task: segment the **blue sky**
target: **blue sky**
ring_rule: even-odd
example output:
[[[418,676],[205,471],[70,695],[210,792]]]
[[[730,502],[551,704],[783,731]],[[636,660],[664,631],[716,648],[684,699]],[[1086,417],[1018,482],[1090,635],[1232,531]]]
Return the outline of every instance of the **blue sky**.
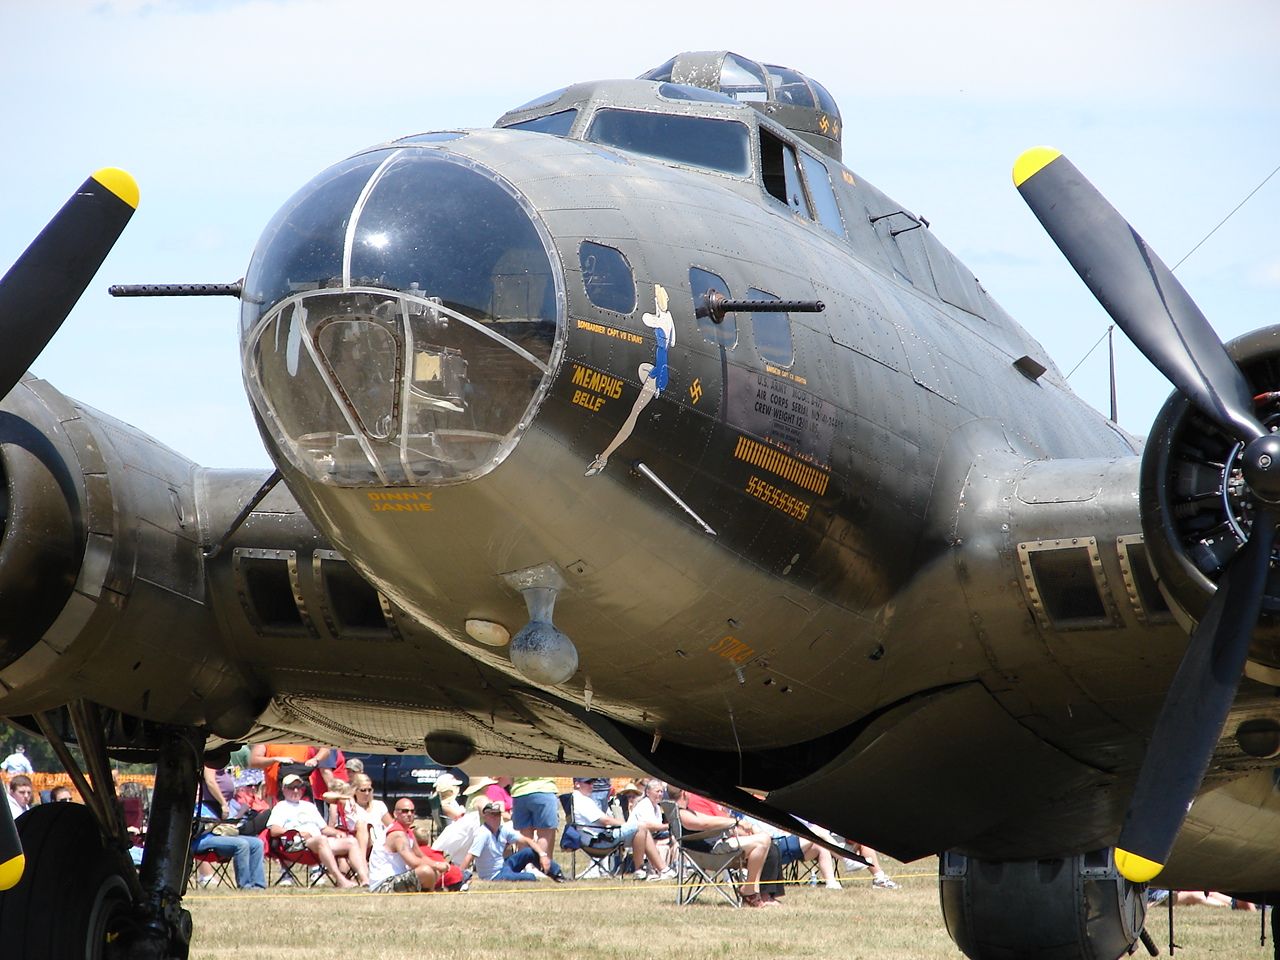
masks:
[[[1170,264],[1180,259],[1280,162],[1280,3],[1079,0],[1071,5],[929,2],[669,6],[602,3],[458,3],[325,0],[50,0],[0,6],[0,104],[8,148],[0,152],[0,270],[6,268],[88,173],[101,166],[124,166],[141,183],[140,209],[91,288],[33,369],[75,398],[136,425],[200,463],[216,466],[267,466],[240,379],[235,302],[229,299],[120,301],[104,293],[111,282],[231,281],[242,275],[262,228],[287,197],[322,168],[369,144],[422,130],[490,125],[504,110],[572,81],[637,74],[684,49],[725,49],[803,70],[827,85],[843,109],[845,162],[861,176],[931,221],[933,231],[969,265],[992,293],[1068,371],[1101,335],[1109,321],[1015,193],[1008,171],[1022,149],[1045,142],[1065,151]],[[1280,320],[1280,180],[1278,174],[1177,272],[1224,339]],[[1125,342],[1119,349],[1120,423],[1143,435],[1168,392],[1167,383]],[[1107,408],[1107,362],[1101,347],[1070,381],[1093,406]]]

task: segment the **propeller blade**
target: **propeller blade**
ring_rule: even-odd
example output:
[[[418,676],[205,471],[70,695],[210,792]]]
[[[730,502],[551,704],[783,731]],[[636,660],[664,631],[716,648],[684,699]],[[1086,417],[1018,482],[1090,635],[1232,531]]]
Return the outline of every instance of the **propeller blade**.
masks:
[[[114,168],[105,168],[95,172],[77,190],[0,281],[0,397],[7,395],[54,335],[103,262],[135,210],[139,196],[137,184],[128,173]]]
[[[1050,148],[1038,147],[1024,152],[1014,164],[1014,185],[1062,252],[1109,314],[1144,355],[1204,414],[1234,438],[1247,442],[1266,433],[1255,417],[1250,387],[1226,351],[1216,333],[1184,288],[1132,227],[1063,154]]]
[[[1201,783],[1237,689],[1264,594],[1279,515],[1264,507],[1256,513],[1250,538],[1229,564],[1201,621],[1191,635],[1188,646],[1160,712],[1116,846],[1115,863],[1122,874],[1134,882],[1147,882],[1163,869],[1176,836]]]
[[[6,797],[6,802],[0,802],[0,891],[8,890],[17,885],[23,874],[25,863],[25,858],[10,806]]]

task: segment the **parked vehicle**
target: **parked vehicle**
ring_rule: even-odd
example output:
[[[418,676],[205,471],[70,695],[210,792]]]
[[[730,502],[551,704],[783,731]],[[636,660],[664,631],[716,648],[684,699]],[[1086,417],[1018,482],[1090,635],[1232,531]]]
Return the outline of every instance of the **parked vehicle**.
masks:
[[[465,785],[469,778],[458,768],[450,768],[434,763],[424,754],[389,754],[353,753],[344,751],[346,759],[358,758],[364,763],[364,771],[372,780],[376,797],[383,800],[390,808],[398,797],[406,796],[413,800],[418,818],[431,817],[431,798],[434,794],[434,785],[437,778],[448,770]]]

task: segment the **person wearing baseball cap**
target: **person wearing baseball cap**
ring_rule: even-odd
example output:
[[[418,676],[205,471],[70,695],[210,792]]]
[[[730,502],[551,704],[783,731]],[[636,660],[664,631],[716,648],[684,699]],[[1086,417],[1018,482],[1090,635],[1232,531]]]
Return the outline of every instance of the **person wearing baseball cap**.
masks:
[[[536,839],[524,836],[502,819],[503,807],[500,801],[487,800],[480,808],[482,827],[477,838],[465,856],[461,865],[463,872],[472,869],[481,880],[532,881],[537,879],[536,875],[525,870],[530,866],[535,866],[556,882],[564,882],[565,878],[560,868],[542,848]],[[508,843],[517,846],[516,852],[504,858],[503,854]]]
[[[485,830],[482,820],[481,809],[492,801],[481,792],[477,792],[467,800],[467,812],[463,817],[449,823],[437,834],[430,844],[432,848],[445,856],[452,862],[460,864],[467,853]]]
[[[314,803],[303,799],[306,782],[303,777],[290,772],[281,782],[283,797],[273,808],[267,823],[268,833],[274,841],[291,832],[296,833],[303,847],[313,853],[337,888],[350,888],[357,886],[338,868],[337,859],[345,857],[356,874],[361,885],[368,882],[368,870],[364,851],[354,837],[342,835],[323,818]]]

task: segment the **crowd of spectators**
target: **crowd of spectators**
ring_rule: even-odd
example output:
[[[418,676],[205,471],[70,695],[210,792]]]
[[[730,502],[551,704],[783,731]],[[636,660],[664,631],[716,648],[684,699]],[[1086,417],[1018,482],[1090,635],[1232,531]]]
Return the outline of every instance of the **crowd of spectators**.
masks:
[[[570,879],[557,861],[557,837],[564,826],[563,849],[609,841],[613,873],[639,880],[664,880],[676,877],[677,855],[661,804],[674,800],[685,832],[719,830],[724,836],[692,843],[729,844],[741,852],[741,898],[750,908],[777,904],[783,894],[782,871],[790,863],[813,861],[817,878],[826,888],[840,889],[835,860],[825,847],[724,808],[713,801],[654,779],[575,778],[567,791],[565,781],[546,777],[470,777],[458,770],[442,772],[435,781],[431,818],[423,818],[411,797],[379,798],[359,759],[327,746],[264,744],[211,756],[205,766],[196,806],[191,848],[197,884],[208,886],[218,883],[218,865],[230,865],[237,887],[249,890],[266,888],[268,858],[302,862],[308,882],[326,879],[335,887],[387,892],[467,889],[472,880],[522,882]],[[15,818],[37,803],[28,757],[20,744],[0,764],[7,778],[6,799]],[[138,859],[145,830],[145,792],[135,784],[123,784],[120,797],[131,829],[139,838]],[[871,849],[847,844],[873,864],[873,887],[893,888]],[[72,790],[60,785],[48,791],[47,801],[72,801]],[[845,859],[844,870],[860,869],[864,864]],[[835,843],[842,842],[813,827],[814,832]]]

